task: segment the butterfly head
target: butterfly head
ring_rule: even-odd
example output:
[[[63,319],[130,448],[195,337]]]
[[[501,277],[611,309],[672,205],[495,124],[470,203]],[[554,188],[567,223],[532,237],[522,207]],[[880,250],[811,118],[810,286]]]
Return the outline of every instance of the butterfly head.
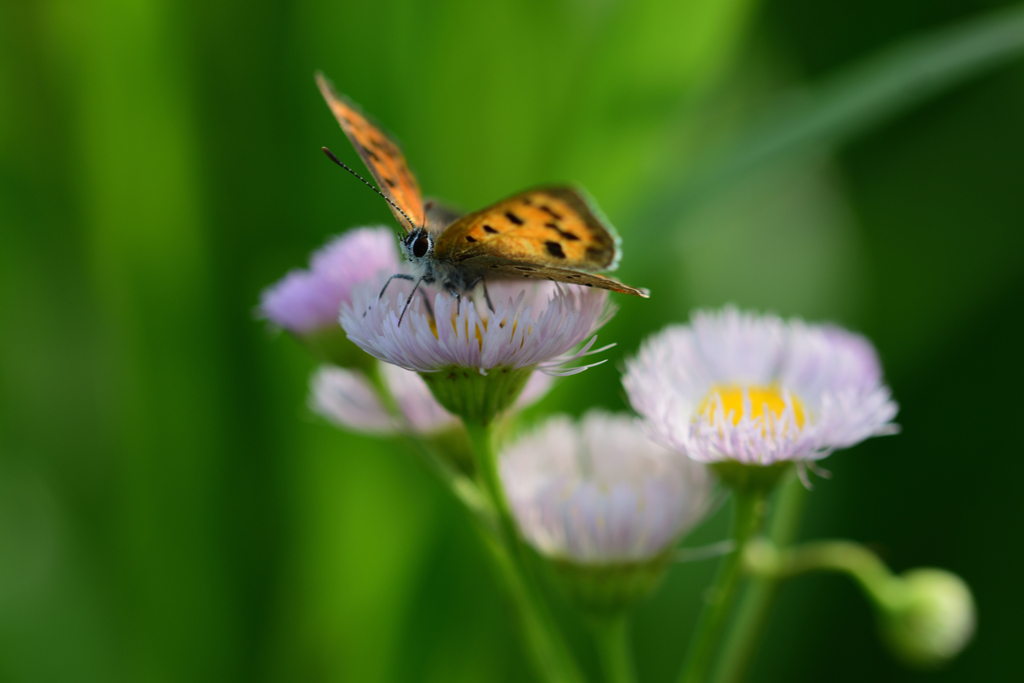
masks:
[[[401,241],[401,249],[406,259],[412,263],[416,263],[432,256],[434,251],[434,242],[428,231],[422,228],[418,228],[407,234]]]

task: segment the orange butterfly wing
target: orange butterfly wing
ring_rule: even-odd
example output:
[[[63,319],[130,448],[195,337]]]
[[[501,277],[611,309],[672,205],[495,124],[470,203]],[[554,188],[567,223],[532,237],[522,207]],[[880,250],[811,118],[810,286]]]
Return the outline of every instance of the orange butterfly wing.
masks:
[[[392,207],[392,213],[408,232],[425,224],[424,204],[418,183],[398,145],[359,111],[356,106],[335,90],[330,82],[318,72],[315,77],[321,93],[347,136],[375,179],[382,193],[403,211],[408,219]]]
[[[619,238],[578,190],[570,187],[556,186],[526,191],[456,221],[442,231],[435,243],[435,258],[484,275],[490,273],[552,280],[598,287],[639,296],[649,296],[646,290],[631,287],[606,276],[596,275],[594,271],[614,270],[619,260]]]
[[[613,278],[603,275],[556,267],[531,265],[498,257],[480,256],[464,261],[465,266],[481,276],[493,275],[518,277],[530,279],[542,279],[604,289],[649,299],[650,293],[646,288],[638,288],[627,285]]]
[[[457,220],[443,231],[436,241],[434,254],[437,258],[459,262],[478,256],[499,256],[512,260],[584,271],[602,271],[615,269],[618,259],[618,236],[595,213],[577,190],[567,187],[549,187],[526,191]]]

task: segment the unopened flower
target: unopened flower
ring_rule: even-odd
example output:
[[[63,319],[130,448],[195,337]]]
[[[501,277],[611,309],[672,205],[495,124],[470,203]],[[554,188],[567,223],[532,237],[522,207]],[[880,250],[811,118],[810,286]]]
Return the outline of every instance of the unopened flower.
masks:
[[[322,366],[311,378],[310,407],[317,413],[337,425],[353,431],[374,434],[388,434],[403,432],[421,435],[430,435],[450,429],[458,425],[458,419],[439,404],[421,377],[415,373],[384,363],[379,370],[397,409],[397,414],[389,411],[374,385],[362,372],[330,366]],[[551,378],[539,372],[531,376],[517,402],[516,408],[522,409],[542,398],[552,386]]]
[[[309,270],[294,270],[261,294],[260,316],[294,335],[321,357],[341,366],[365,365],[366,356],[347,340],[338,323],[339,306],[351,299],[353,288],[380,273],[392,274],[399,272],[399,262],[393,233],[385,228],[359,228],[338,236],[312,255]]]
[[[955,574],[941,569],[925,568],[908,571],[895,579],[880,610],[882,638],[896,656],[911,666],[929,668],[944,665],[960,653],[970,640],[975,630],[976,614],[973,596],[967,584]]]
[[[649,441],[631,417],[592,410],[578,424],[566,417],[556,417],[504,450],[500,460],[501,479],[515,520],[525,540],[554,562],[562,582],[572,598],[588,609],[619,610],[652,590],[660,578],[676,541],[702,517],[709,502],[710,478],[705,467]]]
[[[557,376],[574,374],[592,366],[568,368],[566,364],[592,352],[593,333],[610,317],[605,290],[522,280],[497,280],[486,284],[495,310],[491,311],[480,293],[459,299],[422,286],[405,311],[413,284],[398,280],[392,281],[383,296],[379,295],[386,279],[381,277],[356,289],[351,302],[341,306],[341,323],[349,338],[367,353],[386,362],[421,373],[440,403],[463,418],[486,423],[511,405],[534,369]],[[586,341],[581,351],[571,352]]]
[[[650,434],[661,443],[700,462],[768,466],[795,461],[812,461],[876,435],[895,433],[896,406],[882,380],[881,368],[872,344],[865,338],[831,325],[811,325],[798,320],[785,321],[769,314],[761,316],[728,308],[718,312],[697,312],[689,325],[670,327],[645,342],[636,358],[629,360],[623,382],[633,406],[642,417]]]
[[[503,451],[500,463],[502,479],[514,516],[525,538],[544,555],[571,560],[583,564],[609,564],[647,560],[661,553],[702,516],[708,500],[709,481],[705,468],[648,440],[630,416],[591,411],[577,424],[567,417],[553,418]]]

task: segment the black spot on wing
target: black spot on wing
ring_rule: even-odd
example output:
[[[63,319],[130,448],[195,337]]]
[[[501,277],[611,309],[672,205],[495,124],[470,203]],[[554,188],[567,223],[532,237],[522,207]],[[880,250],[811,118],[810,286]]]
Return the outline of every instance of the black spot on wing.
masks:
[[[535,270],[535,268],[531,266],[513,266],[518,270],[531,272]]]
[[[557,258],[561,258],[562,259],[567,258],[565,254],[560,243],[552,241],[546,241],[545,246],[549,254]]]
[[[559,233],[560,236],[570,241],[578,241],[579,237],[575,234],[569,231],[566,231],[562,229],[557,225],[548,221],[545,226]]]
[[[516,225],[520,226],[524,224],[524,220],[517,215],[510,211],[505,211],[504,216],[511,222]]]
[[[484,226],[483,224],[483,230],[488,233],[493,234],[497,234],[498,230],[489,225],[485,224]]]
[[[563,217],[548,206],[547,205],[543,205],[539,207],[539,208],[546,213],[556,220],[562,220]]]
[[[467,242],[477,242],[476,238],[472,237],[471,235],[467,235],[465,239],[466,239]]]
[[[397,185],[396,181],[386,177],[383,177],[384,182],[391,188],[395,188]]]

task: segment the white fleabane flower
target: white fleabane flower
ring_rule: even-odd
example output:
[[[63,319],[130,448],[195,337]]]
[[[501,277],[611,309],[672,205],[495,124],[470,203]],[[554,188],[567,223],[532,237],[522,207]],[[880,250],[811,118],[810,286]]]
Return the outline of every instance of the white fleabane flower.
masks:
[[[389,434],[404,432],[420,435],[430,435],[456,427],[459,423],[458,418],[446,410],[438,403],[421,377],[413,372],[385,364],[379,369],[394,401],[399,414],[394,415],[386,408],[373,384],[362,372],[324,365],[315,372],[310,383],[310,406],[313,411],[339,426],[353,431],[372,434]],[[522,409],[541,399],[553,385],[551,378],[541,373],[533,373],[516,404],[516,409]]]
[[[354,287],[382,272],[390,274],[398,272],[399,262],[393,232],[385,228],[357,228],[333,239],[311,256],[309,269],[292,271],[262,293],[260,307],[262,316],[284,329],[297,334],[308,334],[324,328],[337,326],[338,315],[341,304],[350,300]]]
[[[607,565],[644,562],[663,554],[680,536],[700,519],[707,507],[710,482],[706,468],[648,440],[631,417],[592,410],[577,424],[566,417],[553,418],[503,451],[500,461],[501,478],[515,519],[525,539],[544,555],[582,565]]]
[[[831,325],[811,325],[798,320],[785,321],[773,315],[754,315],[729,307],[717,312],[697,312],[689,325],[670,327],[644,342],[636,358],[629,360],[623,382],[632,405],[642,417],[649,433],[662,444],[701,462],[768,466],[791,461],[812,461],[873,436],[894,433],[897,407],[882,379],[881,368],[872,344],[865,338]]]
[[[565,355],[593,334],[610,316],[606,314],[607,291],[603,290],[522,280],[497,280],[487,284],[494,311],[489,311],[482,295],[463,296],[460,302],[450,296],[425,287],[420,287],[431,304],[430,311],[424,304],[424,298],[417,294],[399,326],[399,319],[412,287],[411,283],[394,280],[381,298],[380,292],[387,278],[378,278],[355,292],[351,303],[341,307],[341,324],[351,339],[367,352],[381,360],[421,373],[440,371],[451,367],[470,368],[484,374],[495,368],[537,368],[551,375],[575,374],[584,368],[563,368],[564,363],[576,359]]]
[[[347,339],[337,320],[340,306],[350,300],[355,287],[380,273],[390,274],[398,272],[399,264],[393,232],[385,228],[358,228],[335,238],[312,255],[309,269],[292,271],[278,282],[263,291],[258,313],[275,325],[289,332],[324,360],[343,367],[364,366],[372,360]]]
[[[414,287],[409,282],[393,279],[381,297],[387,277],[380,277],[357,288],[350,303],[342,305],[340,320],[348,338],[369,354],[381,360],[422,374],[437,399],[450,411],[474,422],[489,423],[498,413],[510,407],[534,369],[555,376],[575,374],[593,366],[569,367],[565,365],[591,352],[596,337],[592,334],[611,317],[605,290],[522,280],[498,280],[486,283],[494,310],[490,310],[481,291],[459,298],[422,287],[406,310],[406,302]],[[583,343],[581,351],[572,351]]]

